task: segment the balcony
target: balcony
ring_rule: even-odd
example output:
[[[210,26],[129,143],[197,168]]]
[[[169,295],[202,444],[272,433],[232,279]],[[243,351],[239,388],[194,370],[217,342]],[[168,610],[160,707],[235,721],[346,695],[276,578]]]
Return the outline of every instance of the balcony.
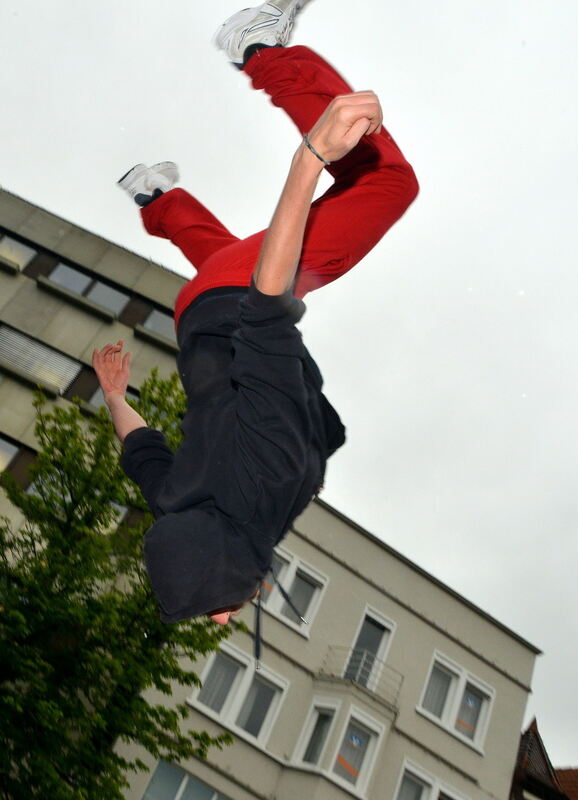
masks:
[[[330,645],[318,675],[320,679],[335,681],[357,687],[370,694],[395,713],[397,713],[399,696],[404,676],[379,659],[370,651]]]

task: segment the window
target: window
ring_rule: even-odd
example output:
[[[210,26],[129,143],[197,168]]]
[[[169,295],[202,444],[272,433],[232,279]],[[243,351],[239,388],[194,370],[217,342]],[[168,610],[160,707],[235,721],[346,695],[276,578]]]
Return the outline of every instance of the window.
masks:
[[[446,786],[442,786],[440,781],[434,776],[426,772],[416,765],[411,765],[404,769],[395,800],[463,800],[463,796],[456,793],[450,788]]]
[[[327,582],[326,578],[296,557],[283,550],[274,553],[272,568],[263,582],[261,599],[264,606],[271,613],[307,635],[307,627],[284,598],[274,578],[273,572],[288,594],[300,615],[310,623],[319,606],[322,593]]]
[[[302,739],[304,743],[304,748],[300,760],[311,765],[319,765],[322,759],[323,753],[337,710],[338,705],[327,705],[326,702],[320,701],[315,703],[304,732]]]
[[[479,746],[483,741],[489,719],[490,709],[494,693],[491,688],[439,653],[436,653],[423,696],[420,709],[451,732]]]
[[[275,583],[274,574],[280,582],[283,582],[285,573],[289,562],[283,558],[275,551],[273,555],[272,567],[267,574],[265,578],[262,582],[261,591],[261,600],[263,605],[267,604],[272,593],[275,587]]]
[[[0,472],[6,469],[20,448],[7,439],[0,435]]]
[[[438,663],[434,663],[424,697],[422,704],[424,708],[437,717],[441,719],[444,709],[448,703],[452,686],[456,681],[458,677]]]
[[[230,646],[218,652],[209,664],[203,682],[203,686],[196,698],[196,702],[208,709],[225,724],[258,740],[264,739],[270,729],[286,685],[284,681],[262,667],[257,672],[253,664],[244,654]]]
[[[16,372],[27,377],[32,381],[47,384],[60,394],[64,393],[81,370],[80,363],[53,349],[4,324],[0,324],[0,359],[9,371],[12,366]]]
[[[223,708],[225,701],[230,694],[236,679],[241,675],[243,667],[234,659],[219,651],[216,655],[209,673],[198,696],[198,702],[207,706],[215,712],[220,713]]]
[[[318,764],[333,720],[334,714],[333,709],[318,708],[316,710],[316,716],[313,729],[306,749],[303,757],[303,761],[313,764]]]
[[[80,296],[84,297],[118,315],[125,307],[129,299],[128,295],[109,285],[63,263],[59,263],[49,275],[50,281]]]
[[[406,772],[403,777],[397,797],[397,800],[427,800],[429,793],[429,789],[428,785],[414,775]]]
[[[196,778],[190,775],[182,768],[164,761],[160,761],[141,800],[230,800]]]
[[[278,690],[275,686],[265,679],[255,674],[252,679],[250,687],[236,721],[237,725],[250,734],[256,737],[258,736],[268,711],[271,707]]]
[[[143,323],[144,327],[172,341],[176,341],[175,325],[173,316],[165,312],[155,309],[154,308]]]
[[[357,715],[351,717],[348,722],[333,765],[333,774],[343,781],[360,788],[364,786],[367,782],[377,748],[378,732],[372,729],[358,719]]]
[[[297,569],[289,591],[289,595],[298,614],[293,609],[289,603],[285,601],[281,609],[281,615],[286,617],[298,625],[303,625],[302,618],[305,617],[316,592],[320,587],[316,580],[312,578],[302,569]]]
[[[478,726],[483,706],[487,699],[486,695],[470,683],[468,682],[462,697],[455,724],[455,728],[465,736],[473,740]]]
[[[378,753],[380,741],[384,730],[383,724],[370,717],[362,710],[352,707],[344,718],[339,714],[340,701],[325,697],[315,697],[305,725],[299,739],[294,758],[296,762],[320,771],[336,783],[351,790],[352,786],[359,792],[363,792],[367,787]],[[343,720],[340,732],[333,733],[338,716]],[[327,753],[327,746],[330,739],[335,742],[332,752]]]
[[[345,670],[344,678],[351,680],[365,687],[371,688],[378,673],[393,627],[393,623],[387,623],[373,614],[366,613],[359,631]]]
[[[11,265],[14,265],[20,269],[24,269],[36,254],[36,250],[8,236],[0,236],[0,258]]]

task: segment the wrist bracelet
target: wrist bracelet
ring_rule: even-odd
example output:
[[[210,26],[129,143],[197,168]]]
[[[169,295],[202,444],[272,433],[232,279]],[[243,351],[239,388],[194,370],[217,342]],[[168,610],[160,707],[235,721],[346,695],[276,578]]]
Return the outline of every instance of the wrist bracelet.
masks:
[[[322,161],[325,166],[329,166],[332,162],[325,160],[321,154],[314,148],[310,141],[307,132],[303,138],[303,142],[314,155],[321,161]]]

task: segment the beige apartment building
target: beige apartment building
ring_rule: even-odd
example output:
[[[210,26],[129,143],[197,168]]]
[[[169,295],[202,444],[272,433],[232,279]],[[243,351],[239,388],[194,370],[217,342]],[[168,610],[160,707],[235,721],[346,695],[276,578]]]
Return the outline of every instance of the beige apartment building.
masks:
[[[254,663],[252,634],[236,631],[217,652],[194,665],[204,681],[202,688],[191,693],[175,686],[172,703],[190,703],[192,728],[232,732],[235,745],[209,754],[208,760],[177,764],[155,763],[145,752],[138,752],[152,772],[132,777],[126,800],[346,800],[351,797],[372,800],[508,800],[537,648],[329,506],[318,501],[311,504],[276,551],[275,565],[277,576],[306,620],[304,624],[285,602],[273,578],[263,589],[263,650],[260,668]],[[0,192],[0,465],[22,476],[34,455],[32,387],[40,382],[60,404],[77,395],[96,407],[101,401],[89,360],[94,347],[123,337],[134,354],[134,392],[154,365],[165,376],[174,370],[175,345],[169,309],[184,279],[6,192]],[[252,632],[253,618],[250,607],[241,617]]]

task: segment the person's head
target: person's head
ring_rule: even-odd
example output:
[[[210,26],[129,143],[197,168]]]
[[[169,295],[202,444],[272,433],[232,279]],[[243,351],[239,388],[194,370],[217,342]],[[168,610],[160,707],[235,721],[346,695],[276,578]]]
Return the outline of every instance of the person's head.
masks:
[[[164,622],[176,622],[186,619],[235,611],[238,604],[242,605],[253,597],[263,576],[263,569],[258,562],[252,547],[248,546],[245,536],[239,535],[240,526],[214,507],[203,508],[193,507],[176,512],[171,512],[161,515],[146,533],[143,547],[146,570]],[[216,619],[224,625],[229,619],[230,614]]]
[[[258,596],[260,589],[258,586],[254,593],[246,601],[229,607],[216,609],[208,614],[211,620],[220,625],[224,625],[229,623],[230,617],[238,615],[244,606],[245,606]]]
[[[242,603],[227,608],[217,609],[209,613],[208,615],[212,621],[220,625],[225,625],[229,623],[231,616],[237,616],[246,603]]]

